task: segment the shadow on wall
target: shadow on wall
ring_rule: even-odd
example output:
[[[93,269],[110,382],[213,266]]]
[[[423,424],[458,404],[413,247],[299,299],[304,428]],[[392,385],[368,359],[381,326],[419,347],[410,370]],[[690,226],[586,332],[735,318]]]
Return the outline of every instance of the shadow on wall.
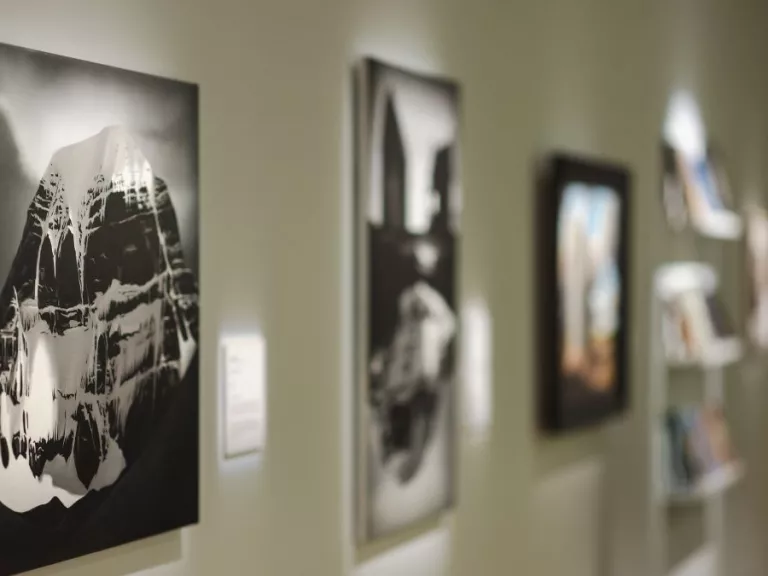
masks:
[[[128,544],[115,548],[40,569],[35,574],[41,576],[118,576],[129,574],[136,576],[148,576],[159,573],[166,574],[165,569],[170,573],[181,560],[188,541],[186,532],[175,531]]]
[[[536,423],[533,479],[534,493],[532,505],[533,523],[534,563],[537,574],[568,574],[572,576],[592,576],[600,572],[603,529],[602,493],[604,484],[605,425],[601,425],[558,432],[547,429],[557,420],[552,401],[553,385],[557,370],[545,354],[558,336],[551,312],[552,301],[542,296],[540,288],[557,282],[554,266],[544,258],[534,258],[530,272],[533,294],[537,295],[531,330],[535,336],[536,348],[533,356],[536,367],[533,399],[537,417]],[[547,157],[543,156],[531,165],[531,177],[536,195],[533,205],[532,245],[537,247],[537,254],[554,254],[556,236],[548,216],[553,208],[546,192],[551,176]],[[557,554],[552,553],[552,543],[559,545]]]
[[[540,286],[557,282],[553,269],[541,258],[534,258],[531,273],[533,294],[539,295],[536,300],[536,312],[532,318],[533,325],[531,330],[535,337],[537,348],[534,353],[536,365],[534,401],[537,416],[536,469],[536,481],[541,481],[561,472],[565,472],[585,461],[600,457],[604,452],[604,438],[601,425],[573,430],[565,434],[553,434],[545,430],[553,420],[554,415],[550,409],[551,382],[556,378],[556,368],[542,354],[558,336],[550,325],[544,325],[541,319],[549,317],[552,303],[541,297]],[[542,157],[531,165],[531,177],[535,185],[536,199],[533,205],[534,210],[533,245],[538,247],[536,253],[545,254],[554,253],[555,233],[541,222],[552,207],[547,205],[548,196],[544,193],[551,177],[546,157]]]
[[[0,246],[6,249],[0,248],[0,290],[2,288],[16,252],[24,227],[26,211],[35,191],[36,183],[41,175],[36,179],[31,178],[25,171],[21,159],[21,155],[7,113],[0,106]]]
[[[534,558],[537,574],[567,574],[571,576],[593,576],[600,573],[604,542],[602,502],[604,468],[600,457],[586,457],[539,480],[535,490],[533,506],[534,528]],[[552,543],[558,543],[557,553],[552,553]]]

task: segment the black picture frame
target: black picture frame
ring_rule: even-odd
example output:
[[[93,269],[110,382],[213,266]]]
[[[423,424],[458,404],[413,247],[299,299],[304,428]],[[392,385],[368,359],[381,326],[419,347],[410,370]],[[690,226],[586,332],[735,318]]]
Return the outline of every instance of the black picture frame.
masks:
[[[540,167],[537,190],[536,262],[537,326],[539,379],[538,402],[538,422],[540,431],[556,432],[592,426],[626,410],[629,403],[629,387],[628,329],[630,325],[629,308],[631,283],[630,272],[630,230],[631,174],[628,168],[614,163],[562,153],[554,153]],[[617,222],[614,265],[608,264],[618,277],[614,324],[610,338],[589,343],[592,380],[589,384],[606,380],[605,373],[612,374],[608,389],[591,388],[583,377],[567,376],[563,373],[564,356],[564,306],[558,262],[559,256],[560,216],[566,190],[571,185],[583,186],[587,194],[608,192],[619,202],[613,217]],[[583,297],[584,325],[589,320],[595,321],[588,309],[588,299]],[[614,362],[606,367],[606,346]],[[585,279],[583,293],[588,291]]]

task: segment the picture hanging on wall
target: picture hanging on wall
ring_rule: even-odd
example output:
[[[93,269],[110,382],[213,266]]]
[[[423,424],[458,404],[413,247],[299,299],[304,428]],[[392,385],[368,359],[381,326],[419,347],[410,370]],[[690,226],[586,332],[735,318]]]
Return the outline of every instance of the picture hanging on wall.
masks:
[[[0,575],[14,574],[175,529],[198,521],[198,203],[197,86],[0,44],[0,371]]]
[[[457,307],[457,265],[461,195],[459,164],[459,88],[452,82],[422,76],[367,59],[357,69],[357,134],[356,253],[357,297],[356,324],[358,348],[356,353],[358,538],[360,544],[392,534],[415,523],[435,518],[452,504],[454,493],[454,432],[457,366],[456,353],[459,330]]]
[[[627,362],[628,298],[629,283],[628,248],[629,237],[628,224],[630,174],[624,167],[557,154],[548,162],[545,183],[539,196],[539,238],[537,243],[539,312],[540,379],[540,419],[543,429],[562,430],[595,424],[625,409],[628,399]]]

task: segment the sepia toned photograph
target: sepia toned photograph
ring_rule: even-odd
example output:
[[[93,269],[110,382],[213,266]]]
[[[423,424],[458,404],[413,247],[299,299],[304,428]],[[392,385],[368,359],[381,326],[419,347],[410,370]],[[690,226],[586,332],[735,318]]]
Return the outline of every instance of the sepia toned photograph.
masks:
[[[452,504],[454,483],[454,418],[456,395],[458,321],[457,306],[457,258],[459,235],[460,181],[458,170],[458,87],[449,82],[427,78],[368,59],[358,68],[358,147],[357,242],[358,296],[357,323],[359,348],[357,357],[358,539],[363,544],[439,514]]]

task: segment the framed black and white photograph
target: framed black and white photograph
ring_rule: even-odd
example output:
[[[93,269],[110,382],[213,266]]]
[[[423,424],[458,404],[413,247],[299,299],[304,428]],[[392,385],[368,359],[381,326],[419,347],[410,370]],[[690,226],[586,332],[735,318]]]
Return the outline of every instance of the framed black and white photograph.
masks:
[[[535,251],[539,269],[537,292],[539,299],[538,321],[541,380],[540,384],[541,424],[545,429],[556,430],[573,428],[595,424],[624,409],[627,403],[628,385],[627,355],[629,268],[628,258],[629,240],[628,221],[630,176],[625,167],[558,154],[547,164],[545,184],[539,195],[539,236]]]
[[[357,508],[357,532],[359,545],[437,517],[453,504],[455,483],[455,431],[458,323],[457,304],[459,225],[461,205],[461,181],[459,169],[459,88],[453,82],[419,75],[372,60],[363,61],[357,71],[357,123],[356,264],[357,283],[356,316]]]
[[[0,44],[0,390],[0,575],[14,574],[175,529],[198,521],[198,242],[198,95],[197,86]]]

